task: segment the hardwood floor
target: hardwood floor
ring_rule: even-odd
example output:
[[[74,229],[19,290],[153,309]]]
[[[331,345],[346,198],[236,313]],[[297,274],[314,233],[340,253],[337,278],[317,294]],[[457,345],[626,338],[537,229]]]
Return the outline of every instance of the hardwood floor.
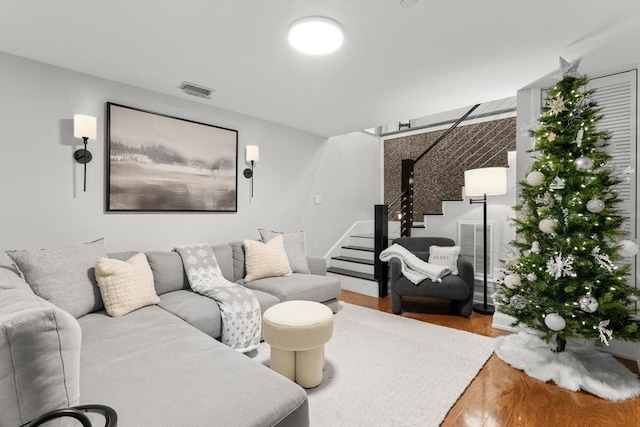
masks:
[[[493,354],[478,375],[450,411],[441,426],[496,427],[532,426],[539,427],[569,427],[573,426],[622,427],[640,426],[640,398],[619,402],[613,402],[599,398],[584,392],[572,392],[558,387],[551,383],[543,383],[508,365]],[[415,300],[406,300],[402,316],[491,337],[509,334],[508,332],[491,328],[492,317],[473,313],[469,320],[451,313],[447,302],[434,300],[430,300],[426,303]],[[391,297],[377,298],[343,290],[341,300],[353,304],[391,313]],[[631,361],[621,360],[632,372],[638,373],[637,364]]]

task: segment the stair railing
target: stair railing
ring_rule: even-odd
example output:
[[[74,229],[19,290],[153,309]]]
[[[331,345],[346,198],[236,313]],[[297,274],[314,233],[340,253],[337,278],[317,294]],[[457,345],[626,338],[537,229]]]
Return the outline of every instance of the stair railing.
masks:
[[[401,193],[388,205],[375,205],[374,212],[374,277],[378,282],[379,297],[384,297],[388,295],[388,263],[382,262],[379,257],[380,253],[388,247],[388,242],[389,238],[388,233],[389,209],[399,202],[400,237],[410,237],[413,224],[414,171],[416,163],[422,159],[475,110],[481,105],[476,104],[460,118],[448,129],[441,135],[419,156],[415,160],[411,159],[402,159],[401,182]],[[391,212],[397,212],[395,209]]]

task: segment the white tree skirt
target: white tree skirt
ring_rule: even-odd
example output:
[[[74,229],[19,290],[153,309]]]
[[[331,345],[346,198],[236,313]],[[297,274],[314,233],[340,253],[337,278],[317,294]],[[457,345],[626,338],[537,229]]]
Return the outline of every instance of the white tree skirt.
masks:
[[[610,354],[598,351],[593,345],[570,341],[567,342],[566,351],[559,353],[554,352],[549,344],[537,336],[528,332],[522,331],[516,334],[496,338],[494,350],[499,358],[515,368],[522,370],[531,377],[545,382],[553,381],[560,387],[574,391],[582,390],[602,398],[614,401],[624,400],[640,396],[640,379],[620,363]]]

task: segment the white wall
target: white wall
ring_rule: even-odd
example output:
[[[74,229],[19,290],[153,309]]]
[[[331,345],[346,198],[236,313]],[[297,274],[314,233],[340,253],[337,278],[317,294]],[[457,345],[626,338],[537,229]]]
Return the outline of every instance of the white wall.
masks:
[[[258,237],[256,229],[262,227],[277,230],[306,230],[308,253],[322,255],[344,231],[345,227],[373,210],[380,189],[372,184],[378,182],[378,138],[359,132],[329,139],[202,103],[169,96],[34,61],[0,52],[0,239],[1,263],[7,263],[4,250],[70,245],[105,237],[108,250],[169,250],[178,244],[202,242],[217,243]],[[239,130],[238,213],[105,213],[105,105],[108,101],[214,125]],[[98,140],[88,143],[94,158],[87,168],[87,193],[82,191],[83,169],[72,157],[81,141],[72,137],[72,114],[90,114],[98,117]],[[260,145],[260,160],[255,167],[254,198],[250,201],[250,182],[242,176],[245,145]],[[322,195],[322,205],[314,204],[314,194]]]
[[[313,174],[309,198],[299,227],[304,230],[308,240],[323,244],[313,246],[318,255],[326,253],[341,237],[345,231],[357,221],[373,220],[374,206],[378,202],[379,188],[379,137],[363,132],[354,132],[346,135],[329,138],[316,155],[318,166],[312,169]],[[315,195],[321,196],[321,204],[315,204]]]

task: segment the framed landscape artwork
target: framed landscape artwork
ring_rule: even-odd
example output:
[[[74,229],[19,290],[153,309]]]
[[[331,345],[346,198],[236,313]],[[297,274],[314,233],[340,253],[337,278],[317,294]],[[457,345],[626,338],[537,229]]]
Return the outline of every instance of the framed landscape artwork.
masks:
[[[107,102],[107,211],[186,212],[237,212],[237,155],[238,131],[178,118]]]

